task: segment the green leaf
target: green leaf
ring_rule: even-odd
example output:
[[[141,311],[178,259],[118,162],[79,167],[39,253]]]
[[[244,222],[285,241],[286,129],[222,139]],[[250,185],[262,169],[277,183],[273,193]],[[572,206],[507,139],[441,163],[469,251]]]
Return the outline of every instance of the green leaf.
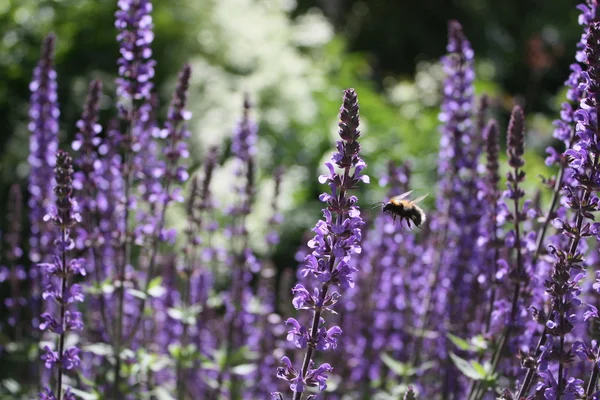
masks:
[[[149,282],[147,294],[151,297],[157,298],[163,296],[166,292],[166,288],[162,286],[162,277],[158,276],[160,277],[156,277]]]
[[[435,362],[431,361],[427,362],[422,362],[416,369],[417,372],[424,372],[431,368],[433,368],[436,364]]]
[[[153,390],[153,393],[157,400],[175,400],[175,399],[169,392],[166,388],[160,387],[158,387]]]
[[[203,369],[215,371],[220,371],[221,369],[219,365],[217,363],[209,361],[205,361],[200,363],[201,368]]]
[[[169,308],[166,313],[173,319],[180,321],[187,325],[195,325],[197,321],[196,316],[203,310],[202,305],[198,304],[194,305],[184,308]]]
[[[487,372],[486,370],[483,365],[482,365],[478,362],[473,360],[472,362],[471,360],[471,364],[474,370],[484,378],[486,378],[488,374],[488,370]]]
[[[470,362],[462,358],[451,352],[450,356],[453,362],[456,366],[464,375],[473,380],[477,381],[486,379],[486,375],[485,371],[478,362],[474,361]],[[474,365],[477,364],[477,366]]]
[[[94,343],[87,345],[83,346],[83,351],[86,352],[90,352],[93,354],[101,356],[105,356],[112,355],[113,351],[112,346],[111,346],[105,343]]]
[[[4,345],[4,349],[9,353],[16,353],[21,351],[25,348],[24,347],[23,343],[17,342],[9,342]]]
[[[78,371],[77,375],[81,382],[82,383],[87,386],[91,387],[95,387],[96,386],[96,382],[95,381],[84,376],[83,373],[79,372]]]
[[[101,283],[101,287],[100,288],[103,294],[111,294],[115,291],[115,287],[113,281],[109,279],[108,279]]]
[[[471,342],[474,347],[481,351],[486,349],[488,348],[488,344],[487,340],[482,336],[484,335],[478,335],[471,338]]]
[[[171,362],[170,358],[164,357],[157,357],[157,359],[153,361],[155,362],[150,363],[150,370],[156,372],[157,372],[168,367]]]
[[[214,296],[210,296],[207,300],[206,303],[209,308],[217,308],[223,306],[224,302],[224,300],[222,296],[218,295],[212,295]]]
[[[407,328],[407,332],[411,334],[411,335],[415,337],[419,337],[427,339],[436,339],[439,337],[439,333],[437,331],[431,330],[424,330],[409,328]]]
[[[134,359],[135,357],[135,353],[133,350],[129,349],[122,349],[120,354],[120,358],[124,360],[130,359]]]
[[[256,369],[256,365],[254,364],[241,364],[231,368],[231,372],[237,375],[243,376],[247,375],[251,373]]]
[[[446,333],[448,338],[457,348],[461,350],[466,351],[472,350],[472,346],[465,340],[457,336],[450,333]]]
[[[207,377],[206,378],[205,376],[204,381],[210,388],[214,389],[218,389],[220,386],[220,385],[219,381],[213,378]]]
[[[175,320],[181,321],[183,318],[184,313],[182,309],[176,308],[169,308],[167,311],[168,316]]]
[[[168,345],[168,351],[172,358],[177,359],[179,359],[182,355],[182,349],[181,344],[177,343],[172,343]]]
[[[215,364],[219,366],[219,370],[222,371],[227,365],[227,353],[225,345],[224,345],[219,348],[220,349],[215,349],[212,354]]]
[[[384,352],[380,357],[383,362],[393,372],[399,376],[404,377],[408,377],[414,375],[417,371],[412,365],[398,361],[394,359]]]
[[[71,392],[77,396],[84,400],[99,400],[100,398],[98,394],[99,393],[92,393],[73,388],[71,388]]]
[[[133,296],[142,300],[148,299],[147,298],[148,296],[142,291],[135,289],[127,289],[128,293]]]
[[[185,308],[184,313],[183,320],[182,322],[187,325],[196,325],[197,321],[197,316],[202,312],[203,308],[204,307],[200,304],[190,305],[186,310]]]
[[[2,386],[9,392],[13,394],[14,394],[18,393],[21,389],[21,388],[20,384],[16,381],[12,379],[9,378],[7,379],[2,380]]]

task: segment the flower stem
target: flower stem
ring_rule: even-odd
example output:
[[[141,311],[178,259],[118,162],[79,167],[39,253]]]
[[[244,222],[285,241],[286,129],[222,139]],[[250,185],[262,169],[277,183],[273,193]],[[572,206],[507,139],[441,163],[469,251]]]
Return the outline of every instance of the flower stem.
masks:
[[[600,357],[600,346],[596,355],[596,360],[593,367],[592,373],[589,380],[586,392],[586,395],[590,398],[592,398],[592,396],[596,388],[596,384],[600,370],[598,360]]]
[[[65,313],[65,299],[68,276],[66,258],[67,260],[65,247],[64,244],[61,253],[63,272],[61,279],[60,310],[61,332],[59,339],[58,353],[59,357],[57,376],[57,389],[56,391],[58,400],[62,399],[63,358],[65,343],[66,328]],[[61,227],[62,243],[66,243],[68,239],[67,229],[64,223]]]
[[[307,374],[314,349],[314,345],[318,331],[318,327],[322,310],[322,306],[317,306],[314,312],[311,330],[311,340],[310,340],[303,360],[301,372],[301,376],[304,378]],[[320,303],[322,304],[326,297],[329,286],[329,282],[324,282],[320,295]],[[301,400],[302,392],[298,392],[294,392],[293,400]],[[333,265],[335,261],[335,257],[332,257],[331,265]]]
[[[114,394],[116,400],[121,398],[120,386],[121,376],[121,351],[123,344],[124,293],[125,270],[130,261],[131,253],[129,226],[129,208],[128,204],[132,184],[131,163],[131,156],[130,151],[125,151],[124,158],[124,205],[123,215],[124,227],[121,248],[122,259],[118,267],[117,276],[117,280],[119,284],[117,288],[117,314],[115,331],[114,346],[115,365],[114,372]],[[133,125],[133,121],[130,122],[126,138],[131,138],[131,130]]]

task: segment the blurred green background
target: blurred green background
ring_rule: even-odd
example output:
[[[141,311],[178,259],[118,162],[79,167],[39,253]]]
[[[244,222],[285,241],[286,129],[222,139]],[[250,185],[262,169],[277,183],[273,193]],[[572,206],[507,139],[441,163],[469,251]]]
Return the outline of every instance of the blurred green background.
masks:
[[[477,94],[490,93],[494,115],[504,127],[509,111],[515,103],[524,106],[528,119],[528,166],[530,187],[539,186],[537,175],[549,173],[543,164],[545,146],[554,144],[551,124],[564,97],[563,85],[581,33],[574,2],[450,0],[393,1],[302,0],[154,0],[156,86],[163,107],[159,118],[164,118],[177,73],[185,61],[192,63],[193,75],[189,107],[193,113],[191,170],[198,168],[208,144],[222,143],[222,174],[228,174],[227,151],[231,130],[240,114],[243,94],[249,93],[255,106],[253,117],[260,122],[258,205],[250,224],[254,235],[262,236],[269,213],[270,172],[280,163],[285,167],[282,206],[286,216],[279,253],[289,262],[300,242],[300,233],[311,227],[319,216],[318,194],[323,190],[316,179],[333,148],[339,106],[343,88],[356,87],[361,105],[363,158],[367,161],[373,183],[360,198],[364,208],[381,199],[385,191],[376,184],[388,161],[411,161],[414,171],[413,186],[418,193],[435,191],[440,86],[443,75],[437,60],[445,53],[447,20],[459,19],[474,48],[477,62]],[[101,78],[105,86],[102,113],[103,124],[114,115],[114,81],[118,49],[113,19],[117,0],[0,0],[0,174],[0,215],[5,215],[8,187],[15,182],[26,188],[29,133],[27,129],[28,87],[44,35],[52,30],[57,35],[56,68],[58,73],[62,148],[69,147],[90,79]],[[229,181],[216,179],[215,193],[226,203],[230,190]],[[174,213],[173,224],[181,221]]]

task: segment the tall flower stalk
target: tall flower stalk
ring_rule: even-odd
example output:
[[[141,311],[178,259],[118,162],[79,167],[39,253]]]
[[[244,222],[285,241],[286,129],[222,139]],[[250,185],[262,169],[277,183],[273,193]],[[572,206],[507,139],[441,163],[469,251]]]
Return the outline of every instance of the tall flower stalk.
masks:
[[[140,132],[149,117],[148,108],[143,105],[150,101],[155,62],[152,58],[151,44],[154,38],[151,13],[153,4],[148,0],[118,0],[119,9],[115,14],[115,25],[119,32],[116,38],[120,44],[120,57],[117,62],[119,69],[119,77],[116,81],[119,100],[117,106],[121,120],[125,122],[124,133],[115,136],[115,143],[121,146],[122,159],[116,158],[122,170],[123,190],[120,213],[124,230],[120,234],[120,257],[116,273],[116,292],[117,300],[113,344],[116,359],[114,373],[114,398],[121,398],[121,352],[124,338],[123,336],[126,268],[131,264],[131,233],[129,225],[130,209],[134,201],[132,194],[133,179],[135,174],[134,167],[134,153],[141,151]]]
[[[509,319],[492,361],[493,367],[497,366],[504,349],[517,322],[516,317],[520,306],[519,300],[523,286],[527,285],[529,279],[523,258],[523,248],[522,239],[524,235],[522,231],[523,211],[519,202],[524,196],[524,192],[520,185],[524,182],[525,174],[522,169],[524,165],[524,117],[522,109],[517,106],[512,112],[507,135],[507,152],[508,162],[512,170],[507,173],[507,182],[508,190],[505,195],[512,201],[512,213],[511,218],[514,228],[511,232],[511,238],[508,242],[512,245],[515,255],[515,260],[509,272],[509,276],[514,285]]]
[[[41,221],[53,199],[52,191],[53,179],[52,171],[55,165],[55,155],[58,149],[58,138],[60,110],[58,105],[57,86],[57,75],[54,69],[54,57],[55,37],[52,33],[45,38],[42,47],[42,55],[34,71],[33,79],[29,86],[31,93],[29,115],[30,121],[28,126],[31,133],[30,140],[30,153],[28,160],[31,169],[29,175],[29,198],[28,203],[31,228],[30,245],[30,259],[32,263],[42,262],[50,254],[52,238],[51,233]]]
[[[243,383],[239,376],[227,370],[234,366],[232,362],[236,350],[246,345],[245,340],[251,338],[251,328],[257,318],[248,308],[253,294],[249,284],[253,278],[253,274],[259,272],[260,268],[250,246],[250,240],[247,223],[248,217],[251,214],[255,191],[257,142],[258,138],[258,126],[251,116],[252,105],[248,95],[244,96],[242,117],[235,126],[232,138],[231,151],[233,156],[235,181],[232,188],[235,195],[235,203],[231,205],[227,212],[230,222],[225,232],[229,240],[229,258],[231,267],[229,288],[225,294],[225,300],[226,312],[225,317],[227,333],[223,345],[225,356],[225,362],[227,367],[220,370],[218,376],[218,392],[222,395],[233,397],[240,396],[239,390]]]
[[[272,259],[279,241],[278,229],[283,220],[278,201],[281,194],[281,183],[283,175],[283,167],[276,167],[273,173],[274,186],[273,195],[271,199],[271,215],[268,221],[269,226],[265,241],[270,248],[265,260],[261,267],[257,285],[257,296],[260,301],[260,305],[255,326],[248,341],[252,350],[256,350],[259,355],[259,361],[255,372],[251,378],[255,383],[248,398],[261,398],[276,390],[279,382],[272,372],[277,363],[277,359],[273,356],[275,342],[277,338],[276,329],[280,318],[275,318],[276,296],[277,284],[276,280],[277,272]]]
[[[192,284],[200,284],[197,275],[207,273],[196,267],[198,256],[198,249],[201,243],[200,233],[205,229],[205,213],[212,208],[210,187],[216,162],[218,147],[212,147],[207,154],[204,164],[203,176],[200,185],[200,178],[194,178],[191,183],[190,193],[187,205],[188,223],[185,233],[187,237],[185,246],[183,250],[184,263],[180,274],[181,278],[179,282],[182,312],[181,323],[183,327],[179,352],[176,369],[177,383],[177,392],[178,400],[185,399],[187,385],[190,383],[186,374],[194,351],[198,352],[202,349],[196,349],[190,343],[190,329],[195,326],[202,307],[199,296],[193,296]]]
[[[486,253],[485,257],[486,265],[489,265],[485,279],[489,286],[490,291],[483,330],[484,337],[488,335],[492,329],[493,314],[495,314],[496,298],[499,287],[496,277],[500,255],[500,246],[498,234],[499,226],[499,206],[500,192],[498,185],[500,180],[499,169],[499,138],[497,122],[493,120],[488,123],[483,132],[486,142],[486,152],[487,160],[485,168],[485,178],[481,183],[481,194],[487,202],[486,215],[486,219],[482,220],[480,238],[484,238],[482,245],[486,247]],[[468,399],[477,399],[485,392],[481,386],[481,381],[472,381]],[[484,357],[481,354],[479,361]]]
[[[566,84],[570,87],[567,98],[574,102],[581,100],[576,111],[566,103],[561,114],[563,122],[556,125],[563,141],[572,143],[563,154],[568,163],[568,178],[562,182],[563,193],[567,196],[566,204],[574,213],[574,221],[566,221],[564,217],[554,219],[553,224],[568,240],[562,248],[550,247],[556,261],[552,268],[551,277],[546,283],[546,291],[550,296],[552,304],[551,313],[548,317],[536,348],[528,357],[527,374],[516,396],[525,396],[530,390],[536,371],[544,380],[542,387],[550,392],[563,393],[569,387],[565,374],[565,363],[571,360],[560,356],[566,352],[565,335],[573,329],[576,318],[570,309],[580,303],[578,297],[580,289],[577,282],[583,277],[579,272],[570,278],[571,270],[581,270],[583,261],[583,253],[577,249],[585,243],[581,240],[590,235],[590,223],[583,224],[587,218],[592,219],[590,212],[596,209],[597,205],[593,200],[598,171],[598,156],[595,149],[599,134],[597,122],[598,108],[598,90],[599,82],[598,61],[600,57],[598,42],[598,25],[596,21],[597,5],[596,1],[589,1],[587,6],[582,4],[578,7],[582,12],[579,23],[590,26],[582,35],[581,40],[578,44],[577,61],[587,64],[585,72],[577,63],[571,66],[572,73]],[[557,382],[550,370],[545,370],[550,353],[560,358]],[[569,137],[567,128],[571,122],[576,122],[574,136]],[[587,393],[593,393],[595,385],[588,386]],[[559,339],[555,350],[553,336]]]
[[[39,264],[47,278],[47,285],[44,290],[43,298],[58,305],[41,315],[42,322],[39,326],[41,330],[55,333],[58,337],[56,351],[45,345],[43,357],[47,369],[55,369],[56,375],[56,385],[54,389],[47,387],[41,392],[39,398],[43,400],[75,400],[75,396],[71,393],[70,388],[63,392],[64,371],[76,369],[80,363],[79,353],[80,349],[76,347],[66,348],[66,337],[69,332],[82,330],[83,326],[81,313],[73,310],[73,304],[84,300],[83,291],[80,285],[72,282],[77,275],[86,276],[83,259],[68,259],[67,253],[74,248],[74,242],[70,235],[73,227],[80,222],[80,217],[77,211],[77,206],[72,196],[72,177],[73,173],[71,157],[65,152],[59,151],[56,156],[56,163],[55,174],[56,184],[54,191],[57,207],[44,217],[44,221],[50,221],[59,228],[60,234],[54,242],[56,252],[53,262]],[[58,312],[51,312],[54,308]]]
[[[558,338],[558,355],[559,361],[556,392],[558,396],[564,394],[567,383],[565,364],[569,362],[568,351],[565,337],[573,328],[577,318],[573,308],[580,304],[579,296],[581,292],[579,285],[585,274],[583,266],[584,256],[578,249],[580,242],[593,234],[591,224],[594,220],[593,212],[598,211],[598,200],[593,196],[599,185],[600,130],[598,126],[598,117],[600,109],[600,23],[594,21],[590,26],[585,50],[587,69],[582,75],[584,89],[580,107],[575,113],[577,140],[573,147],[565,152],[570,166],[573,172],[574,187],[565,187],[568,199],[567,204],[576,216],[573,224],[557,219],[555,222],[562,234],[570,238],[569,245],[566,249],[552,249],[556,262],[550,279],[546,283],[546,289],[551,298],[552,310],[546,323],[546,329],[549,334]],[[595,390],[595,382],[590,378],[587,394],[591,396]]]
[[[434,254],[427,272],[429,290],[425,296],[423,310],[417,323],[418,329],[413,360],[414,365],[421,364],[421,356],[426,346],[422,346],[426,330],[431,328],[429,321],[436,317],[445,322],[436,324],[436,330],[440,331],[438,346],[446,348],[450,346],[446,333],[469,335],[481,331],[477,314],[478,310],[469,304],[485,301],[485,291],[478,289],[482,251],[473,245],[473,238],[479,234],[479,221],[484,209],[483,200],[477,197],[479,178],[477,170],[479,156],[483,147],[483,140],[478,136],[474,124],[474,52],[458,21],[450,21],[448,25],[448,54],[441,59],[446,76],[443,87],[443,97],[439,119],[441,123],[438,173],[441,179],[438,186],[439,193],[436,200],[437,215],[431,219],[431,228],[434,234],[430,242],[431,250]],[[455,378],[459,373],[447,355],[441,362],[441,373],[444,377],[441,390],[444,399],[450,398],[461,390],[462,382]],[[484,120],[486,104],[483,100],[479,120]],[[450,281],[459,284],[456,288],[450,286]]]
[[[499,138],[498,127],[496,121],[490,121],[486,127],[485,131],[487,163],[486,162],[485,198],[489,208],[487,225],[486,229],[489,233],[487,240],[490,248],[489,261],[491,267],[488,271],[487,281],[491,286],[488,311],[485,323],[485,332],[489,331],[491,323],[491,318],[494,306],[496,295],[495,277],[499,258],[498,227],[499,227],[498,218],[498,204],[500,196],[498,185],[500,181],[499,166]]]
[[[77,170],[74,174],[73,181],[74,188],[79,192],[78,203],[83,222],[78,231],[78,239],[75,246],[81,251],[89,253],[88,263],[96,285],[100,286],[107,277],[103,263],[103,253],[108,240],[105,233],[108,229],[108,221],[103,217],[103,213],[107,208],[106,198],[102,194],[106,182],[103,176],[107,167],[110,163],[100,157],[99,151],[102,141],[99,135],[102,131],[102,126],[98,123],[99,115],[100,100],[102,93],[102,81],[94,80],[90,84],[81,119],[76,122],[78,131],[71,146],[77,153],[74,163]],[[97,301],[102,325],[107,334],[111,334],[108,312],[104,293],[100,292],[97,296]],[[109,158],[105,153],[103,158]]]
[[[186,109],[187,101],[187,93],[191,76],[191,65],[185,64],[178,77],[178,83],[170,104],[165,128],[160,131],[160,137],[165,139],[166,145],[163,151],[164,162],[158,164],[154,170],[155,174],[162,178],[161,184],[156,184],[145,190],[154,190],[152,197],[154,202],[152,209],[156,215],[149,217],[155,221],[150,224],[153,228],[152,234],[150,238],[150,253],[147,264],[147,276],[143,291],[147,293],[151,282],[155,276],[156,272],[159,243],[172,238],[172,233],[165,228],[166,218],[166,213],[170,204],[174,202],[183,202],[180,189],[177,185],[185,182],[188,178],[187,166],[181,164],[182,160],[189,158],[189,152],[186,141],[190,134],[186,123],[191,117],[191,113]],[[131,340],[141,323],[146,302],[146,296],[140,300],[137,315],[128,339]]]
[[[315,350],[322,351],[336,349],[338,336],[342,333],[338,326],[325,327],[324,312],[331,312],[340,295],[337,291],[329,292],[332,285],[341,289],[353,287],[354,283],[351,274],[357,270],[349,264],[352,253],[360,253],[363,221],[356,203],[359,200],[348,192],[357,188],[360,182],[369,183],[369,178],[361,172],[367,166],[359,156],[360,151],[359,110],[356,92],[352,89],[347,89],[344,93],[343,103],[339,115],[339,135],[341,139],[337,141],[337,150],[326,164],[330,174],[319,176],[319,182],[328,184],[332,193],[324,193],[318,198],[328,206],[323,210],[324,220],[319,221],[313,230],[316,235],[308,244],[312,251],[305,259],[303,274],[317,279],[318,284],[310,291],[301,284],[297,284],[292,291],[295,295],[293,302],[295,309],[311,310],[313,315],[309,329],[292,317],[285,322],[292,327],[288,334],[288,340],[293,341],[296,347],[306,349],[301,368],[297,371],[288,357],[282,357],[283,367],[278,367],[277,376],[289,382],[295,400],[300,400],[306,386],[318,386],[320,390],[326,389],[327,373],[334,369],[330,364],[324,363],[315,368],[313,358]],[[341,170],[341,174],[337,174],[334,164]]]

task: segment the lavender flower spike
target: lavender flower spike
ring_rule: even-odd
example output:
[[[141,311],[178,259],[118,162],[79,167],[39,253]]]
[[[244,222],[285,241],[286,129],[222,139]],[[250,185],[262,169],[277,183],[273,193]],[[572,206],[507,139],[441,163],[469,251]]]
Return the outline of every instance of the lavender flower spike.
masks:
[[[359,156],[360,146],[357,141],[360,137],[359,124],[359,109],[356,92],[352,89],[347,89],[344,93],[343,103],[339,116],[339,135],[341,139],[336,144],[337,151],[333,154],[331,162],[325,163],[330,173],[319,177],[319,182],[328,184],[332,192],[322,194],[319,199],[328,205],[323,211],[324,219],[319,221],[313,230],[316,235],[307,245],[314,250],[305,259],[303,275],[318,278],[318,287],[313,290],[308,290],[302,285],[296,285],[293,291],[296,295],[293,304],[299,309],[313,310],[313,318],[310,330],[291,317],[287,322],[293,326],[288,335],[288,340],[294,341],[297,347],[307,348],[301,369],[296,371],[288,357],[281,358],[284,366],[278,368],[277,376],[289,382],[290,388],[294,393],[293,400],[300,400],[305,386],[318,386],[321,391],[326,388],[327,372],[334,370],[327,362],[314,369],[313,354],[315,350],[335,349],[341,330],[337,325],[328,329],[324,326],[325,321],[322,315],[324,311],[332,311],[339,296],[338,292],[328,293],[331,285],[340,288],[354,287],[354,282],[350,274],[357,270],[349,264],[352,253],[361,253],[361,229],[364,224],[357,206],[357,198],[348,194],[350,190],[356,189],[360,182],[369,183],[369,178],[361,173],[366,165]],[[342,171],[340,176],[336,171],[335,165]]]
[[[120,98],[119,109],[127,121],[133,117],[127,113],[132,110],[132,103],[137,100],[149,101],[153,87],[152,79],[155,73],[154,69],[156,62],[151,59],[152,55],[151,45],[154,39],[153,26],[151,14],[152,10],[152,3],[148,0],[118,0],[119,9],[115,15],[116,19],[115,25],[119,32],[117,39],[120,43],[120,50],[121,56],[118,60],[119,72],[119,77],[116,82],[117,86],[117,93]]]
[[[46,387],[39,395],[39,399],[75,400],[75,396],[71,393],[69,388],[63,393],[62,387],[64,370],[72,370],[79,366],[80,362],[79,354],[81,349],[74,347],[66,349],[65,340],[68,332],[82,330],[83,326],[81,313],[74,310],[68,310],[74,303],[83,301],[83,291],[80,285],[71,283],[75,275],[87,275],[81,259],[72,259],[67,263],[67,252],[75,247],[74,242],[70,235],[72,229],[80,220],[76,203],[72,197],[73,188],[72,183],[73,170],[71,157],[67,152],[59,151],[56,156],[56,163],[55,174],[56,184],[54,191],[56,198],[56,208],[44,217],[44,221],[52,221],[60,230],[60,235],[54,242],[56,249],[56,254],[52,263],[44,263],[39,265],[47,276],[47,285],[42,297],[55,303],[58,307],[50,307],[50,311],[57,308],[57,313],[45,312],[41,317],[40,330],[49,331],[58,335],[58,341],[57,352],[45,345],[44,353],[41,357],[48,369],[56,368],[56,390]]]
[[[34,71],[33,79],[29,87],[31,93],[29,114],[30,122],[28,127],[31,133],[29,163],[31,168],[29,176],[29,191],[30,197],[28,203],[30,211],[31,230],[30,245],[30,258],[33,263],[41,262],[48,253],[51,243],[51,235],[43,229],[41,222],[52,199],[52,169],[56,163],[54,157],[58,147],[58,133],[59,127],[58,120],[60,113],[57,100],[57,92],[56,73],[53,67],[55,36],[51,34],[45,38],[42,48],[42,55]]]

